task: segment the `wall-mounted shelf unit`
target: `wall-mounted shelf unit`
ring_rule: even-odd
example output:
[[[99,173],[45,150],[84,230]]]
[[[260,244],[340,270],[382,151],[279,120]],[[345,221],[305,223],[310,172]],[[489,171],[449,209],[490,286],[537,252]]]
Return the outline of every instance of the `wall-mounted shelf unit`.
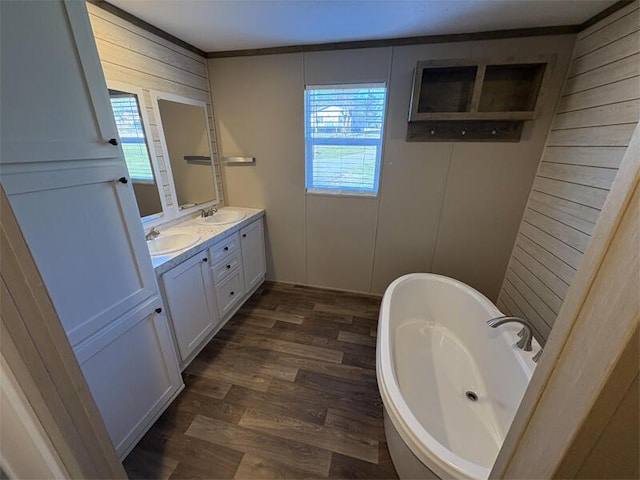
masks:
[[[534,120],[539,112],[540,98],[551,72],[555,56],[537,56],[526,58],[513,57],[501,59],[471,60],[465,59],[422,61],[417,64],[414,76],[407,134],[407,141],[441,141],[445,140],[470,141],[519,141],[523,121]]]

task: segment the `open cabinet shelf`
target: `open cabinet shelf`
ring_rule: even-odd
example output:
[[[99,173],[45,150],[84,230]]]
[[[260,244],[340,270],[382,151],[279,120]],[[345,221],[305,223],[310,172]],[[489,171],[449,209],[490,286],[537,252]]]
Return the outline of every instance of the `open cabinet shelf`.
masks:
[[[420,81],[421,87],[418,99],[417,113],[448,112],[465,112],[470,110],[475,80],[477,75],[477,66],[459,67],[454,67],[430,68],[423,68]]]
[[[483,61],[458,59],[454,60],[422,61],[417,64],[414,75],[407,140],[413,141],[464,140],[519,141],[523,121],[535,119],[538,113],[541,94],[552,70],[553,56],[537,56],[533,58],[492,59]]]

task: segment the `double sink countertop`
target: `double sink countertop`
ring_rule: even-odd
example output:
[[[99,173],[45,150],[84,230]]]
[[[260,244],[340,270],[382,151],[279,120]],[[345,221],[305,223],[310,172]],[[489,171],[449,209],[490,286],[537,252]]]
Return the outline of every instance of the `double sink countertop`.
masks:
[[[194,255],[207,249],[219,241],[232,235],[243,227],[262,217],[265,213],[264,209],[249,208],[241,207],[221,207],[218,212],[231,211],[239,211],[245,213],[245,217],[236,222],[220,225],[206,225],[198,223],[196,218],[191,218],[166,228],[158,227],[160,232],[160,236],[175,233],[186,232],[198,234],[200,238],[195,244],[180,250],[165,254],[151,256],[152,263],[155,275],[158,276],[168,271]]]

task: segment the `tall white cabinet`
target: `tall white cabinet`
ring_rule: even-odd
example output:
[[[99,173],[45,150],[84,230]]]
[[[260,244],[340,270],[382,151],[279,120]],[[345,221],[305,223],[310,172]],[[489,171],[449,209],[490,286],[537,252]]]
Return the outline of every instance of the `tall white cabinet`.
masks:
[[[117,143],[117,132],[85,5],[82,1],[49,0],[28,2],[0,1],[1,88],[0,93],[0,179],[34,258],[119,455],[123,458],[183,386],[171,337],[145,241],[143,231],[121,148]]]

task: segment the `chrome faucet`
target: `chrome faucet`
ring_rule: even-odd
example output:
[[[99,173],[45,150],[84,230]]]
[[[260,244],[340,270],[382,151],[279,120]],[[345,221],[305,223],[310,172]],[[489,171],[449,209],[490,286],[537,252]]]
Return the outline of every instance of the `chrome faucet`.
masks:
[[[148,241],[152,240],[156,238],[160,235],[160,233],[154,226],[145,236],[146,240]]]
[[[518,335],[520,339],[516,344],[517,347],[527,352],[532,351],[532,338],[535,338],[541,346],[541,350],[534,356],[533,360],[537,362],[540,356],[546,341],[534,325],[526,319],[514,316],[500,316],[488,320],[487,323],[490,327],[495,328],[507,323],[516,323],[520,324],[524,327],[519,331]]]
[[[205,218],[213,215],[218,212],[217,208],[212,208],[214,207],[207,209],[202,209],[200,210],[200,214],[201,218]]]

